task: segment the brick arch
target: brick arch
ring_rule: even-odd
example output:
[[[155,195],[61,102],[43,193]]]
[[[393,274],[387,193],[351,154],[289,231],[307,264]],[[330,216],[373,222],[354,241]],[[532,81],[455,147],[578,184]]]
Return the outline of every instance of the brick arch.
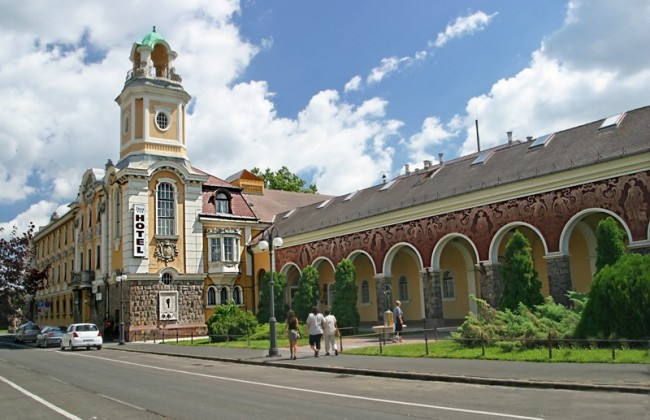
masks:
[[[389,249],[382,265],[382,273],[386,276],[391,275],[391,270],[390,268],[394,259],[398,252],[404,248],[406,248],[414,254],[416,261],[419,270],[422,270],[424,267],[423,261],[421,256],[417,249],[409,243],[405,242],[401,242],[396,244]]]
[[[498,263],[498,253],[499,247],[501,243],[507,234],[514,229],[520,226],[526,227],[534,231],[537,235],[541,241],[544,247],[544,254],[548,255],[549,252],[545,237],[544,236],[541,231],[534,226],[528,223],[524,222],[512,222],[504,226],[496,232],[492,239],[489,250],[489,261],[492,263]]]
[[[565,225],[560,235],[559,245],[559,249],[562,254],[568,255],[569,247],[569,241],[572,233],[580,221],[581,221],[586,217],[592,214],[599,213],[603,213],[614,218],[623,228],[629,243],[633,242],[632,233],[622,217],[610,210],[599,208],[588,208],[576,213]]]
[[[445,246],[452,242],[455,239],[461,239],[467,242],[471,247],[474,252],[474,257],[475,261],[479,261],[479,254],[475,244],[473,242],[468,236],[458,233],[451,233],[446,235],[437,242],[434,248],[431,258],[431,268],[434,270],[440,270],[440,259]]]
[[[377,268],[375,264],[375,262],[372,257],[368,252],[361,250],[357,250],[350,253],[347,258],[351,260],[354,264],[354,260],[358,257],[361,256],[365,256],[370,262],[373,268],[373,273],[377,275]]]

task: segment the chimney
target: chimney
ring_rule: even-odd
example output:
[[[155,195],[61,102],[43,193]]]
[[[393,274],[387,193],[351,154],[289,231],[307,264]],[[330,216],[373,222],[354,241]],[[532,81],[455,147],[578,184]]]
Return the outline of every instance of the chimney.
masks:
[[[405,164],[405,174],[410,174],[410,166],[407,162],[407,164]]]
[[[512,131],[508,131],[507,134],[508,140],[508,144],[511,145],[512,143],[512,136],[513,132]]]
[[[443,163],[443,153],[438,153],[439,160],[439,164],[442,165]]]
[[[424,168],[425,170],[430,168],[431,166],[431,161],[429,160],[424,160]]]
[[[532,141],[533,140],[533,136],[527,136],[526,138],[528,142]]]

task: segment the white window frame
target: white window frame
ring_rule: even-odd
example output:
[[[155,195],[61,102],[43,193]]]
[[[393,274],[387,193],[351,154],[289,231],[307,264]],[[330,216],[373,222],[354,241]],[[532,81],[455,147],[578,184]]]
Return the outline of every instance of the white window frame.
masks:
[[[221,286],[218,291],[218,304],[221,305],[225,305],[229,302],[231,294],[229,287],[225,286]],[[225,291],[226,296],[225,301],[222,297],[222,294]]]
[[[236,305],[240,306],[244,305],[244,301],[243,290],[241,286],[237,285],[235,286],[234,286],[231,292],[231,298]],[[235,297],[236,295],[239,295],[239,303]]]
[[[241,231],[238,229],[214,229],[207,232],[209,257],[209,262],[223,262],[236,263],[240,262],[241,254]]]
[[[178,212],[177,205],[177,189],[175,180],[163,178],[158,180],[155,191],[156,213],[156,237],[176,237],[177,235]],[[160,218],[160,206],[161,200],[159,196],[161,191],[159,190],[163,184],[167,184],[171,186],[172,201],[172,209],[173,214],[171,220],[171,232],[167,231],[167,226],[163,231],[163,227],[161,224],[161,220],[170,220],[169,217]],[[169,202],[169,200],[165,198],[165,202]]]
[[[231,198],[229,194],[224,191],[217,191],[214,196],[215,206],[215,212],[219,214],[231,214]],[[225,209],[222,209],[223,205],[225,205]],[[221,196],[225,197],[225,199],[219,197]]]
[[[162,132],[165,132],[169,130],[172,124],[172,121],[171,114],[170,110],[164,107],[155,107],[154,110],[154,123],[157,129]],[[161,114],[165,116],[167,120],[167,126],[164,128],[159,125],[158,118]]]

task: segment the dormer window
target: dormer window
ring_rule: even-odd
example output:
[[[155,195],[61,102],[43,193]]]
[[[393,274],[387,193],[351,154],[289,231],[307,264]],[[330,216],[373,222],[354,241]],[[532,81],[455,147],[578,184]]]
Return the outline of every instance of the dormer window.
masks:
[[[222,191],[216,193],[215,198],[215,209],[216,213],[222,213],[229,214],[231,213],[230,208],[230,196]]]

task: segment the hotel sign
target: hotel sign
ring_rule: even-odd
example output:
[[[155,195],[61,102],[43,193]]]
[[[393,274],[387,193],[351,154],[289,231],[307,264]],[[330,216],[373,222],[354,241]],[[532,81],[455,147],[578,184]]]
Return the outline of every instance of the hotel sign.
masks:
[[[134,246],[133,257],[146,257],[146,232],[147,228],[146,215],[146,205],[134,205],[134,219],[133,223],[134,233]]]

